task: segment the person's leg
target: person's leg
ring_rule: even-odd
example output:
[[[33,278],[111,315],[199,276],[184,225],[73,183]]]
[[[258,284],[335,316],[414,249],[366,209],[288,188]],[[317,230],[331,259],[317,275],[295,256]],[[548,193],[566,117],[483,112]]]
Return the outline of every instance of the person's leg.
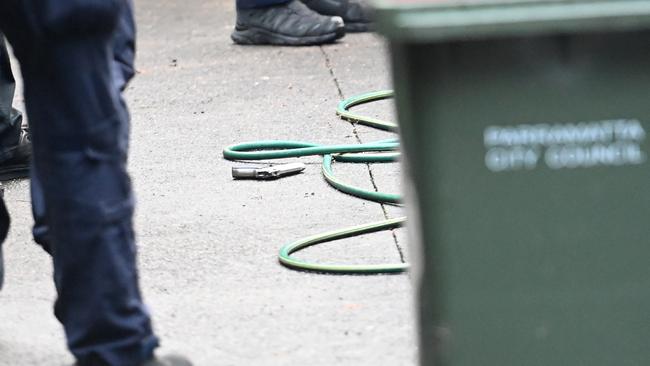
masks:
[[[135,74],[135,59],[136,29],[133,11],[133,4],[131,0],[127,0],[127,5],[123,7],[117,26],[112,36],[112,46],[113,56],[111,64],[112,79],[114,88],[122,92],[126,87]],[[50,240],[45,214],[45,204],[39,176],[36,172],[32,172],[31,183],[32,210],[34,218],[33,236],[36,242],[40,245],[50,254],[49,244]],[[119,97],[119,104],[120,113],[125,114],[123,119],[126,126],[120,139],[120,143],[125,151],[127,150],[129,135],[129,120],[128,109],[124,100],[120,92]]]
[[[20,127],[22,119],[21,114],[16,110],[12,106],[15,89],[15,82],[12,71],[8,53],[2,33],[0,33],[0,150],[4,151],[4,147],[16,145],[20,138]]]
[[[7,146],[15,145],[21,136],[14,136],[16,130],[15,126],[18,125],[18,132],[20,132],[20,114],[12,108],[15,87],[15,83],[11,68],[8,54],[4,40],[4,35],[0,34],[0,156],[4,155]],[[2,197],[4,192],[0,184],[0,288],[1,290],[4,282],[4,264],[2,246],[5,238],[8,231],[10,219]]]
[[[42,208],[48,230],[42,240],[53,258],[58,297],[54,312],[64,326],[70,349],[81,365],[138,365],[151,358],[158,341],[152,331],[148,313],[141,299],[136,268],[134,237],[132,229],[133,198],[129,177],[125,170],[126,152],[124,138],[127,134],[126,112],[123,108],[113,75],[112,34],[122,1],[107,1],[95,9],[71,9],[77,2],[54,0],[46,1],[47,6],[35,6],[33,1],[7,1],[0,5],[0,21],[16,50],[23,71],[27,108],[30,119],[34,148],[34,169],[42,195]],[[84,10],[95,10],[92,22],[81,19]],[[59,9],[54,18],[42,13]],[[36,20],[52,20],[48,24],[29,23]]]
[[[4,36],[0,32],[0,181],[26,177],[29,173],[29,168],[31,157],[31,145],[27,139],[27,135],[22,128],[22,114],[17,110],[12,107],[15,88],[15,83],[7,50],[4,40]]]

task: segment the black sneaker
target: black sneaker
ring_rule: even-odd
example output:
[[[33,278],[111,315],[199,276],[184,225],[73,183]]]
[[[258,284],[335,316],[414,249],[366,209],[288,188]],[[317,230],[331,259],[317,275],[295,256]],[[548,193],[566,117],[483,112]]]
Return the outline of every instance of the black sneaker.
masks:
[[[262,8],[246,9],[237,9],[237,20],[235,30],[230,36],[235,43],[241,44],[258,45],[265,44],[298,46],[303,45],[315,45],[334,42],[344,36],[345,32],[343,22],[340,17],[322,15],[310,9],[298,0],[294,0],[287,3]]]
[[[363,0],[300,0],[307,6],[320,14],[332,16],[340,16],[344,22],[346,32],[366,32],[372,29],[373,14],[371,7]]]
[[[6,148],[0,152],[0,181],[4,181],[14,179],[27,178],[29,175],[29,171],[32,154],[32,146],[29,133],[29,130],[25,129],[22,132],[19,143],[17,145]]]

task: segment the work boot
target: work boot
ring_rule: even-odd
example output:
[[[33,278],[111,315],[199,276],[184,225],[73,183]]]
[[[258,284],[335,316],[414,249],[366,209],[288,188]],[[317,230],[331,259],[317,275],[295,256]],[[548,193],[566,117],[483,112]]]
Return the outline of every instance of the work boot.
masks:
[[[192,364],[187,358],[177,355],[168,355],[160,358],[156,357],[149,361],[140,366],[192,366]]]
[[[32,153],[32,146],[29,131],[28,129],[23,129],[19,141],[17,145],[8,147],[0,151],[0,181],[4,181],[14,179],[25,178],[29,176],[29,170]]]
[[[339,16],[343,19],[346,32],[366,32],[372,29],[373,14],[371,7],[363,0],[300,0],[311,9],[322,15]]]
[[[345,35],[343,20],[339,17],[322,15],[310,9],[298,0],[293,0],[287,3],[260,8],[246,9],[237,9],[237,20],[235,29],[231,36],[234,43],[256,45],[265,44],[298,46],[303,45],[315,45],[333,42]]]

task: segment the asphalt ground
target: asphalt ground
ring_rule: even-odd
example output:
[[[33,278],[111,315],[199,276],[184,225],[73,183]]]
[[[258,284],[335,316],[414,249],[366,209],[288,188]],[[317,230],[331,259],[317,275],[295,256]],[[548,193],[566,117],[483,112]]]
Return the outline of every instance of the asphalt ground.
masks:
[[[138,0],[136,6],[139,27],[138,74],[126,93],[132,116],[130,168],[138,201],[136,217],[141,283],[145,298],[152,311],[156,331],[162,340],[161,352],[172,351],[189,355],[197,365],[355,365],[415,365],[415,340],[411,280],[407,274],[364,276],[315,274],[288,270],[277,263],[277,252],[283,244],[308,235],[403,215],[401,208],[363,201],[338,192],[323,182],[319,157],[299,159],[308,166],[304,173],[272,182],[233,181],[229,169],[239,164],[222,159],[222,148],[236,142],[264,139],[291,139],[330,144],[368,142],[392,137],[392,134],[341,121],[334,114],[337,102],[352,95],[392,87],[384,41],[374,34],[351,34],[334,44],[318,47],[235,46],[229,38],[235,18],[233,1]],[[65,365],[73,361],[66,349],[62,330],[51,312],[55,295],[50,258],[32,242],[30,231],[32,225],[28,181],[16,181],[5,184],[5,196],[13,221],[5,247],[6,284],[0,296],[0,366]],[[375,263],[400,261],[407,253],[406,234],[402,229],[313,247],[298,254],[301,258],[324,262]],[[342,178],[363,187],[390,192],[400,192],[400,164],[336,164],[335,171]],[[375,117],[394,119],[392,102],[385,101],[357,109]],[[15,104],[20,105],[23,97],[18,94]]]

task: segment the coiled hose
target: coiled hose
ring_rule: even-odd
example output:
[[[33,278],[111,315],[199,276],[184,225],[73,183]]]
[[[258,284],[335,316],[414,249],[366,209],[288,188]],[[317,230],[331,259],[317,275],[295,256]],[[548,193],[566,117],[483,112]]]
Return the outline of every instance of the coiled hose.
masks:
[[[333,161],[355,163],[377,163],[394,162],[399,156],[397,150],[400,146],[396,138],[369,143],[348,145],[322,145],[309,142],[280,140],[271,140],[240,143],[227,147],[223,151],[223,156],[229,160],[265,160],[317,155],[323,155],[322,171],[327,182],[335,188],[343,192],[363,199],[381,203],[399,204],[402,200],[401,195],[368,190],[348,184],[335,176],[332,165]],[[307,247],[340,239],[401,227],[405,223],[406,217],[401,217],[318,234],[300,239],[285,245],[279,251],[279,262],[290,268],[299,270],[334,273],[356,273],[361,274],[402,272],[408,269],[408,263],[368,264],[326,264],[309,262],[295,258],[293,254]],[[394,97],[392,89],[353,96],[340,102],[336,114],[345,120],[383,130],[396,132],[397,126],[393,123],[351,112],[350,108],[362,104]]]

